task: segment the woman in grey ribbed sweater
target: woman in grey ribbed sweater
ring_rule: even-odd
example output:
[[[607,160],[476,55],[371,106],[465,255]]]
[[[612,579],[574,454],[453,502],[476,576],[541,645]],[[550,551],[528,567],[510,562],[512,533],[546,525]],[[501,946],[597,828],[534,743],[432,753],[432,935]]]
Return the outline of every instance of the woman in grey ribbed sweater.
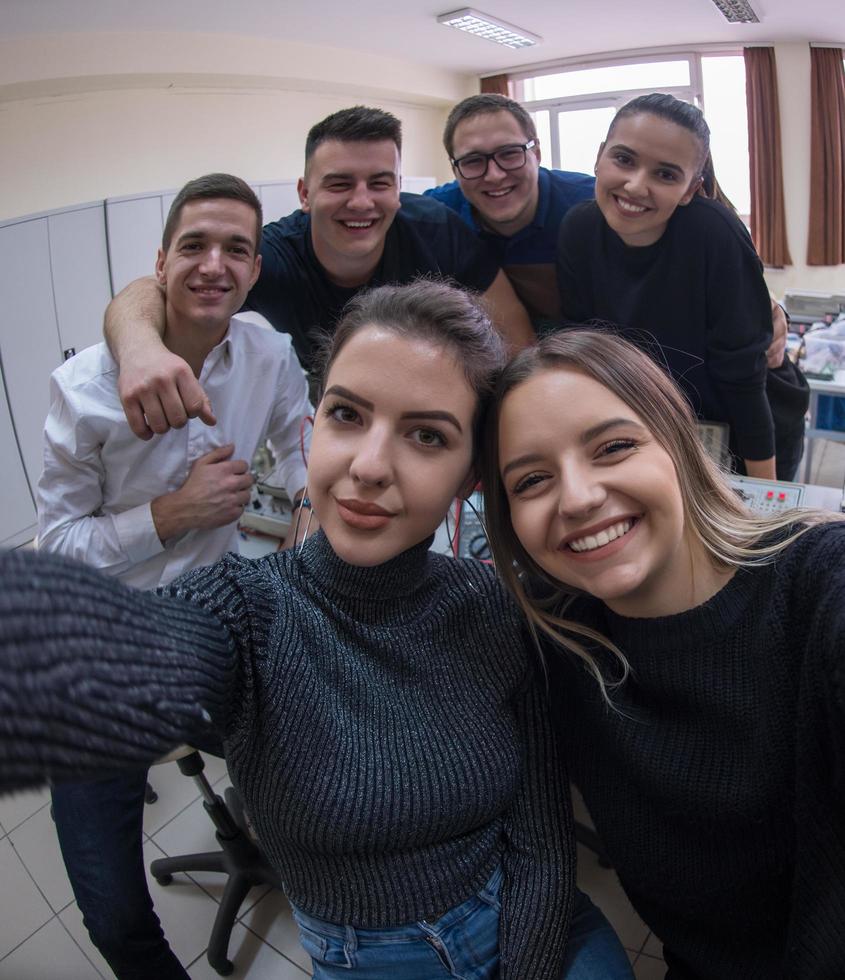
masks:
[[[486,565],[431,554],[431,537],[456,494],[471,490],[481,406],[502,351],[484,315],[464,294],[443,285],[422,282],[405,288],[385,287],[354,300],[333,337],[314,431],[307,492],[322,529],[300,549],[253,561],[233,556],[179,578],[158,596],[130,591],[90,570],[59,560],[11,554],[1,561],[0,789],[120,766],[145,764],[212,721],[223,734],[229,769],[264,848],[283,879],[317,977],[543,979],[631,976],[626,956],[605,923],[602,962],[582,960],[577,942],[563,961],[573,899],[574,853],[567,788],[518,613]]]

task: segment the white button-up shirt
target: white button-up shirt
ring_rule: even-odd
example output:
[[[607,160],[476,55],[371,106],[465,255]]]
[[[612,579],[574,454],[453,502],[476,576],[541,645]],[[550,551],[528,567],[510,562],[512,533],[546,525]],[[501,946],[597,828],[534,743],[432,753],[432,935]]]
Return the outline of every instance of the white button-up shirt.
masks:
[[[213,449],[232,442],[235,448],[232,458],[251,461],[258,446],[269,440],[278,464],[270,482],[282,485],[291,497],[307,482],[300,435],[306,452],[310,446],[310,426],[302,424],[311,411],[306,378],[291,346],[290,336],[233,318],[225,338],[206,356],[200,378],[218,421],[212,428],[193,418],[185,426],[143,442],[130,431],[117,392],[118,367],[104,343],[88,348],[61,365],[51,376],[51,406],[45,427],[44,467],[37,490],[39,548],[79,559],[140,588],[152,588],[168,582],[184,570],[212,563],[228,550],[237,550],[236,523],[214,529],[195,529],[161,545],[151,514],[151,500],[182,487],[193,462]]]

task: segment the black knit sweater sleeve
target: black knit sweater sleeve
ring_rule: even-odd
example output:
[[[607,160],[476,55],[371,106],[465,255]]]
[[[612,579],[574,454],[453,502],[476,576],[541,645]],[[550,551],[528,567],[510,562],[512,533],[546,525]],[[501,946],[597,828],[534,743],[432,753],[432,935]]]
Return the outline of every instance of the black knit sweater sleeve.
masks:
[[[763,275],[763,268],[747,230],[733,213],[717,202],[700,199],[678,212],[677,241],[683,242],[683,236],[699,237],[705,249],[707,354],[708,373],[730,420],[740,455],[748,459],[765,459],[774,455],[774,426],[766,394],[766,351],[772,340],[771,303]]]
[[[134,590],[86,566],[58,556],[17,551],[0,554],[0,792],[127,767],[145,766],[176,746],[206,731],[212,718],[222,718],[235,662],[234,650],[227,633],[214,616],[186,601]]]
[[[575,845],[567,773],[553,733],[545,684],[542,679],[532,676],[515,705],[516,716],[524,734],[524,751],[522,783],[505,822],[504,878],[500,932],[502,980],[523,980],[527,977],[558,977],[561,972],[573,899],[576,862]]]

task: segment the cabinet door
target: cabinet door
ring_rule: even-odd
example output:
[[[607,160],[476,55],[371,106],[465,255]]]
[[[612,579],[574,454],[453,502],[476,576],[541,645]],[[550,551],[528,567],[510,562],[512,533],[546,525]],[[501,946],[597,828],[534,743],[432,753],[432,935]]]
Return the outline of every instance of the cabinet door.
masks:
[[[49,409],[49,375],[62,362],[62,350],[57,327],[51,276],[47,217],[9,224],[0,228],[0,295],[4,299],[0,319],[0,357],[4,366],[4,376],[9,405],[30,488],[33,492],[42,468],[42,446],[44,422]]]
[[[3,479],[0,485],[0,547],[13,547],[34,537],[36,530],[36,512],[24,470],[4,388],[0,387],[0,457],[3,461]]]
[[[102,325],[104,311],[111,297],[105,226],[105,206],[101,203],[94,206],[49,215],[48,221],[52,277],[60,340],[63,351],[74,348],[77,352],[102,340]]]
[[[106,211],[109,255],[111,263],[111,281],[112,291],[115,295],[131,281],[154,273],[157,252],[160,245],[163,228],[161,195],[153,195],[139,198],[106,200]]]

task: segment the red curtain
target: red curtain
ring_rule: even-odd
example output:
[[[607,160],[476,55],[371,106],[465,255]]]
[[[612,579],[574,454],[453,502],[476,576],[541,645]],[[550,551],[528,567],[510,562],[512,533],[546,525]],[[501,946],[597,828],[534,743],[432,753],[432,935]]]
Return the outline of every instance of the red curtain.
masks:
[[[751,208],[751,231],[758,253],[765,265],[781,267],[792,263],[787,242],[783,184],[781,139],[775,57],[774,49],[769,47],[744,48],[750,168]]]
[[[480,93],[486,93],[499,94],[510,98],[510,94],[507,73],[483,78],[480,81]]]
[[[845,69],[843,65],[843,48],[815,48],[811,49],[811,166],[810,213],[807,260],[808,265],[836,265],[845,263],[845,121]]]

